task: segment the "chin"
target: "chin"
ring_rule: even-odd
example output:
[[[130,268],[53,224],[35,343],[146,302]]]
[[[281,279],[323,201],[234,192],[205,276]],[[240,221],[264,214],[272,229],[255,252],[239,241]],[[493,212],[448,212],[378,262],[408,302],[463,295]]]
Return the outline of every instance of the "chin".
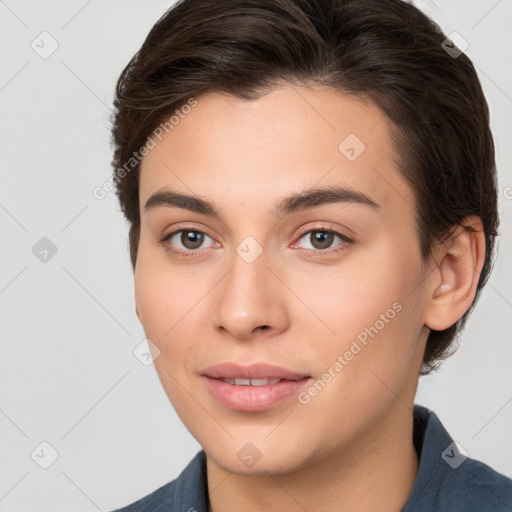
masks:
[[[296,447],[289,443],[285,444],[284,440],[279,440],[277,444],[272,443],[267,440],[266,442],[254,443],[250,441],[242,442],[232,440],[227,444],[214,443],[210,451],[208,444],[203,445],[207,455],[216,464],[224,470],[239,475],[250,476],[266,476],[270,473],[274,475],[287,474],[296,470],[305,465],[310,458],[306,453],[305,448]]]

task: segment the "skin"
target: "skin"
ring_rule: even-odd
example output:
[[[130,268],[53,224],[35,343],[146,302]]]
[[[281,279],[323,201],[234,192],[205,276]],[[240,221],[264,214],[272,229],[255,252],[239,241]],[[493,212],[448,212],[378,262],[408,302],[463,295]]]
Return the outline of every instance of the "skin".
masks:
[[[197,98],[199,104],[145,156],[142,162],[140,185],[141,229],[135,273],[135,308],[148,338],[154,343],[155,366],[164,388],[179,417],[206,452],[210,511],[315,510],[397,511],[403,508],[414,482],[419,462],[412,443],[412,408],[429,328],[442,330],[453,324],[471,306],[484,257],[484,241],[480,219],[469,216],[465,223],[475,228],[475,234],[459,229],[447,243],[437,246],[431,263],[422,262],[415,223],[413,190],[398,171],[387,119],[374,104],[318,86],[306,89],[287,84],[254,101],[244,101],[225,94],[209,92]],[[200,372],[207,367],[224,361],[273,363],[319,379],[364,329],[371,326],[397,302],[403,308],[305,405],[294,397],[268,411],[253,413],[228,410],[209,394]],[[365,194],[379,205],[378,209],[353,202],[320,205],[277,218],[270,212],[282,198],[316,186],[345,186]],[[145,211],[147,198],[164,187],[213,202],[222,215],[217,218],[176,207],[161,206]],[[159,239],[179,229],[207,232],[200,249],[184,245],[181,233],[164,243]],[[367,148],[352,162],[337,147],[350,134],[356,134]],[[262,252],[251,264],[238,255],[235,248],[249,235],[261,246]],[[254,443],[262,457],[252,468],[242,464],[236,453],[248,442]],[[350,244],[335,236],[324,249],[310,235],[328,228],[354,240]],[[195,253],[194,257],[172,254],[166,247]]]

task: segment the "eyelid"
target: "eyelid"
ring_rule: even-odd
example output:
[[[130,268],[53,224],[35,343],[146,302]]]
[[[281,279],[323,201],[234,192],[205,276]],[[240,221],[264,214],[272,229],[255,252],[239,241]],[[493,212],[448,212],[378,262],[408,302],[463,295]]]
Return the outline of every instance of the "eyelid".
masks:
[[[341,229],[335,226],[328,222],[316,222],[313,226],[309,225],[300,230],[299,234],[295,237],[297,240],[309,233],[313,231],[323,231],[332,233],[337,235],[348,242],[354,242],[354,239],[350,236],[346,235]]]
[[[190,232],[199,233],[204,235],[211,239],[211,240],[217,244],[220,244],[214,238],[205,231],[201,229],[195,228],[185,227],[183,228],[176,229],[170,232],[159,239],[159,242],[168,242],[177,234],[183,232]],[[196,252],[202,249],[196,249]],[[191,249],[187,252],[193,252]]]
[[[201,227],[195,226],[189,223],[181,225],[181,224],[174,225],[173,230],[159,238],[159,242],[160,241],[168,240],[177,233],[183,231],[192,231],[204,234],[211,238],[212,240],[216,239],[208,232],[208,230]]]

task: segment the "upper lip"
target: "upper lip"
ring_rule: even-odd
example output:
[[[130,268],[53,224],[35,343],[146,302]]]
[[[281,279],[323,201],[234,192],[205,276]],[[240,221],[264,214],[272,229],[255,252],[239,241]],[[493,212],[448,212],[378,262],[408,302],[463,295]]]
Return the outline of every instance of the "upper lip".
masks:
[[[274,379],[276,378],[288,380],[299,380],[310,376],[308,375],[290,370],[285,368],[270,364],[262,363],[255,363],[245,366],[232,362],[225,362],[207,368],[203,370],[202,374],[211,378],[234,378],[257,379]]]

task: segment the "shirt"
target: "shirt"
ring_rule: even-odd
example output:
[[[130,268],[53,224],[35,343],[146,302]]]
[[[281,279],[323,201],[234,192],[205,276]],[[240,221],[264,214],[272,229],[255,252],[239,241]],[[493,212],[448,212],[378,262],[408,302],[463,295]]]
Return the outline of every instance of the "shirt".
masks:
[[[406,503],[401,512],[512,512],[512,479],[500,474],[484,463],[467,457],[450,436],[434,412],[420,405],[413,405],[413,441],[419,457],[419,467],[411,492]],[[206,467],[206,454],[202,449],[194,457],[177,478],[137,501],[114,512],[208,512],[208,497]]]

